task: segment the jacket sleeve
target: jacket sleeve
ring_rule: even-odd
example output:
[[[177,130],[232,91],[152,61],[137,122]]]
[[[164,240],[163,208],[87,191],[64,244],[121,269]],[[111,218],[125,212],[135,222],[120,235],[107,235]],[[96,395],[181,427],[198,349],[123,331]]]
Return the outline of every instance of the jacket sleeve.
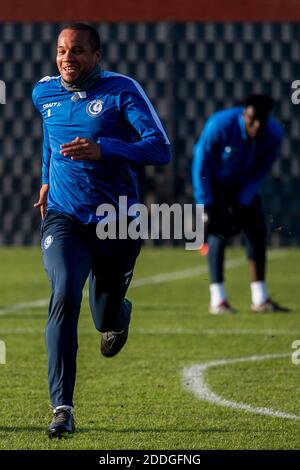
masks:
[[[42,184],[49,184],[49,172],[50,162],[51,152],[49,140],[49,136],[48,131],[44,123],[43,124],[43,137],[44,135],[43,142],[43,146],[42,167]]]
[[[212,178],[215,168],[215,153],[217,150],[220,137],[221,139],[220,131],[217,124],[213,118],[210,118],[207,122],[199,139],[195,145],[193,154],[192,175],[194,197],[197,204],[212,205],[214,201],[212,185]]]
[[[115,138],[105,137],[99,138],[97,142],[101,145],[101,153],[103,158],[110,157],[122,157],[132,162],[139,164],[147,164],[152,165],[167,164],[171,159],[170,143],[161,123],[152,105],[144,93],[137,90],[120,94],[120,111],[123,115],[125,119],[135,130],[137,134],[137,142],[127,142]]]
[[[278,156],[281,147],[282,137],[278,137],[273,145],[269,147],[269,148],[263,156],[261,166],[257,167],[254,173],[251,177],[245,184],[242,189],[238,197],[239,204],[246,206],[250,205],[254,197],[259,190],[262,184],[263,180],[271,168],[271,167]]]
[[[49,140],[49,135],[45,124],[43,120],[43,145],[42,168],[42,184],[49,184],[49,171],[51,152]],[[37,110],[41,113],[41,112],[38,99],[39,95],[39,91],[38,84],[34,87],[32,94],[32,99],[33,103]]]

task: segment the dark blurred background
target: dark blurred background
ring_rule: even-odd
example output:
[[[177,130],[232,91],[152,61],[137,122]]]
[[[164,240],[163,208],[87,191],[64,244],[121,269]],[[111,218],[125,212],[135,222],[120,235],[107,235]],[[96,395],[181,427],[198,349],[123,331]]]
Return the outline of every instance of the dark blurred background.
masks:
[[[0,245],[39,244],[39,213],[31,207],[37,199],[40,186],[42,132],[40,118],[32,105],[31,94],[34,84],[45,75],[58,75],[55,63],[56,39],[61,26],[70,20],[88,21],[98,28],[103,44],[103,68],[130,75],[143,85],[164,123],[173,146],[173,161],[168,167],[147,167],[139,172],[142,199],[146,204],[168,202],[192,202],[191,165],[193,146],[200,133],[205,121],[214,111],[239,104],[249,93],[269,93],[276,102],[274,113],[284,126],[285,138],[280,159],[276,162],[264,185],[263,193],[272,246],[299,244],[300,240],[299,206],[300,202],[300,162],[299,158],[300,142],[299,106],[291,103],[292,82],[300,78],[300,25],[295,1],[254,1],[248,4],[231,0],[217,1],[203,9],[204,2],[191,0],[160,3],[154,0],[151,11],[143,0],[137,12],[136,2],[129,0],[119,10],[114,2],[86,1],[84,15],[78,3],[58,9],[58,2],[54,0],[44,11],[36,1],[28,2],[28,9],[23,2],[13,0],[0,13],[0,79],[6,82],[7,103],[0,106]]]

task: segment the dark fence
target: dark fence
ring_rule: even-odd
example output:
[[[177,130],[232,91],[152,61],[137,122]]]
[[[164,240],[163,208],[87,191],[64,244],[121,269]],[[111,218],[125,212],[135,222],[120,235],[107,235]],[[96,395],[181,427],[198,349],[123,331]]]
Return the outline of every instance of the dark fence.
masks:
[[[276,162],[264,186],[263,192],[270,231],[270,240],[273,245],[296,245],[300,240],[299,206],[300,202],[300,187],[299,183],[300,165],[299,158],[300,140],[299,107],[291,102],[291,83],[300,78],[300,25],[295,23],[111,23],[97,24],[103,43],[103,67],[129,75],[141,82],[164,122],[173,145],[174,158],[170,166],[158,168],[148,167],[140,172],[141,194],[144,202],[192,202],[191,163],[193,146],[208,116],[214,111],[240,103],[247,94],[264,92],[270,94],[276,101],[275,115],[284,124],[285,138],[280,160]],[[0,244],[37,244],[39,240],[39,216],[32,206],[38,195],[40,185],[41,149],[41,126],[40,119],[31,102],[31,93],[34,83],[44,76],[57,74],[55,63],[56,38],[61,25],[44,23],[1,23],[0,28],[0,79],[6,82],[7,103],[0,106]]]

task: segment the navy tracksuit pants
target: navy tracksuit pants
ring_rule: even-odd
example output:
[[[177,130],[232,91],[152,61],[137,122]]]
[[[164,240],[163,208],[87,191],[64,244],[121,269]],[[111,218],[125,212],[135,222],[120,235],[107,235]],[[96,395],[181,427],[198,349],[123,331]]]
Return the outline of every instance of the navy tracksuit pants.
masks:
[[[124,299],[131,280],[136,259],[140,250],[140,241],[128,239],[124,240],[98,240],[96,233],[96,225],[92,224],[85,225],[66,215],[54,212],[48,211],[42,225],[41,233],[42,241],[43,262],[52,288],[46,332],[46,343],[48,355],[48,375],[50,395],[52,406],[66,405],[73,406],[73,394],[75,385],[77,345],[77,327],[82,297],[82,290],[89,275],[89,303],[96,329],[101,332],[112,331],[120,331],[129,325],[130,318],[131,304]]]
[[[242,207],[237,205],[237,196],[223,192],[216,199],[216,208],[213,226],[208,228],[208,244],[209,248],[208,255],[208,262],[210,274],[210,283],[222,283],[224,279],[224,261],[225,249],[229,238],[238,233],[243,232],[245,240],[247,256],[249,260],[266,262],[267,230],[260,196],[256,195],[250,205]]]

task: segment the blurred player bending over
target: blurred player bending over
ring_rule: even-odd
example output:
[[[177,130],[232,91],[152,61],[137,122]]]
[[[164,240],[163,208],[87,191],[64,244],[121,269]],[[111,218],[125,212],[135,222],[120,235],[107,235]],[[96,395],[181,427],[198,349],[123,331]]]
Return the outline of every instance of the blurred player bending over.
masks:
[[[73,24],[64,27],[58,38],[57,49],[57,65],[61,75],[56,77],[45,77],[34,87],[33,102],[42,115],[44,134],[42,173],[42,186],[39,200],[34,206],[40,208],[42,217],[42,241],[43,259],[52,290],[46,334],[49,388],[54,415],[48,430],[49,437],[61,437],[73,433],[75,429],[72,411],[76,369],[77,339],[77,326],[84,284],[89,275],[89,300],[95,326],[102,333],[101,352],[105,357],[112,357],[118,353],[127,340],[131,309],[131,303],[124,298],[132,277],[136,258],[140,249],[140,240],[124,239],[98,239],[96,233],[96,225],[101,218],[95,214],[98,206],[107,203],[115,207],[118,215],[119,196],[128,196],[128,206],[138,201],[136,168],[142,164],[166,164],[170,158],[170,143],[158,117],[140,85],[129,77],[102,70],[99,64],[101,56],[99,35],[95,29],[86,24]]]
[[[258,193],[264,178],[278,155],[283,137],[283,128],[270,114],[273,107],[273,99],[264,95],[253,95],[246,99],[245,106],[221,111],[213,114],[207,122],[199,139],[194,148],[193,172],[193,184],[196,203],[205,205],[205,219],[208,238],[208,260],[210,275],[210,313],[214,314],[231,313],[235,311],[229,304],[224,287],[223,269],[225,248],[228,238],[242,231],[245,236],[251,279],[252,310],[256,312],[289,311],[270,299],[265,279],[266,263],[266,247],[267,231],[260,197]]]

